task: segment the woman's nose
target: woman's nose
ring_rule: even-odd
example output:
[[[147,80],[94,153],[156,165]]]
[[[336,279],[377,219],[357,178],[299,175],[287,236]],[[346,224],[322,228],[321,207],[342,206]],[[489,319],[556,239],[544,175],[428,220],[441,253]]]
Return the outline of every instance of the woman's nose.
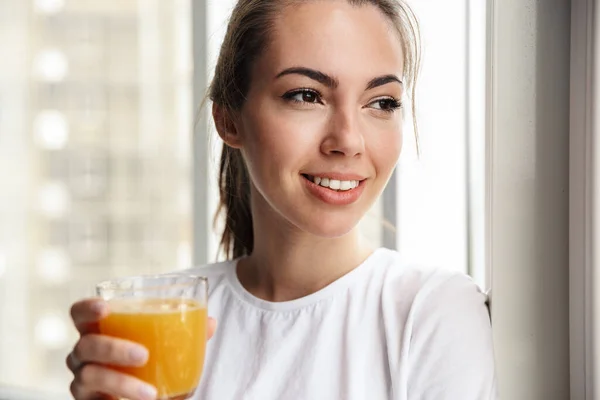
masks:
[[[339,110],[332,114],[327,133],[321,145],[321,152],[327,155],[333,155],[335,154],[353,157],[364,153],[365,149],[364,137],[358,125],[358,117],[355,112],[348,110]]]

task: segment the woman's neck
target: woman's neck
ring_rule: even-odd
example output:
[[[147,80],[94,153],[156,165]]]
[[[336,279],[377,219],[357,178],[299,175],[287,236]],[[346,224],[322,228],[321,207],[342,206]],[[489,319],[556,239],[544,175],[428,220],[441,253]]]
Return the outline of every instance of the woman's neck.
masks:
[[[239,262],[237,271],[240,282],[253,295],[268,301],[286,301],[296,299],[318,291],[360,265],[374,250],[362,240],[357,228],[343,236],[335,238],[321,238],[302,231],[288,222],[274,221],[261,215],[253,221],[254,239],[253,253]]]

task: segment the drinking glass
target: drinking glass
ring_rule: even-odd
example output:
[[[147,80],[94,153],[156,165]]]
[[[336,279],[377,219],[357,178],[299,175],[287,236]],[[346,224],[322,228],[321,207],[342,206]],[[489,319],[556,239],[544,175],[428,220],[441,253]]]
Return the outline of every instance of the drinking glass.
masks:
[[[101,334],[129,340],[143,345],[150,351],[147,363],[140,367],[132,367],[110,366],[117,370],[134,376],[157,387],[159,400],[183,400],[191,397],[198,385],[202,374],[207,338],[207,309],[208,283],[205,277],[183,274],[166,274],[160,275],[119,278],[102,282],[96,285],[97,295],[107,301],[109,306],[109,314],[99,322],[99,329]]]

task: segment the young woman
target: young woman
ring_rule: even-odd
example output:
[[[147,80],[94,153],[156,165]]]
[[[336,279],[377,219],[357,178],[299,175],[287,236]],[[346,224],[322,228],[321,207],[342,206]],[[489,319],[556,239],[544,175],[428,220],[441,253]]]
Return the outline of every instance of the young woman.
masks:
[[[493,347],[485,296],[469,278],[457,273],[402,264],[396,251],[371,248],[360,236],[356,225],[382,192],[398,160],[402,146],[403,102],[407,91],[413,91],[419,60],[416,23],[407,5],[398,0],[239,0],[232,14],[210,91],[217,130],[224,143],[220,169],[221,207],[227,219],[221,242],[231,260],[193,270],[210,278],[209,312],[220,323],[208,345],[204,376],[195,398],[201,400],[259,399],[263,400],[372,399],[486,400],[496,398]],[[107,396],[144,400],[153,398],[155,391],[136,379],[107,369],[106,365],[144,363],[148,352],[135,344],[94,334],[94,323],[108,311],[104,302],[89,298],[73,305],[72,315],[81,337],[67,361],[75,376],[71,389],[76,400]]]

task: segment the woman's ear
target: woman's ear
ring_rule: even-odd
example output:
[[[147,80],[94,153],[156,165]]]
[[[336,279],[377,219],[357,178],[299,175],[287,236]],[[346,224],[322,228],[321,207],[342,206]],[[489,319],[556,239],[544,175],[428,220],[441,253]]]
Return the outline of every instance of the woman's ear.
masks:
[[[223,107],[213,103],[212,108],[212,113],[216,128],[219,135],[224,142],[224,143],[233,148],[241,148],[242,144],[242,139],[239,131],[238,130],[230,113],[226,111]]]

